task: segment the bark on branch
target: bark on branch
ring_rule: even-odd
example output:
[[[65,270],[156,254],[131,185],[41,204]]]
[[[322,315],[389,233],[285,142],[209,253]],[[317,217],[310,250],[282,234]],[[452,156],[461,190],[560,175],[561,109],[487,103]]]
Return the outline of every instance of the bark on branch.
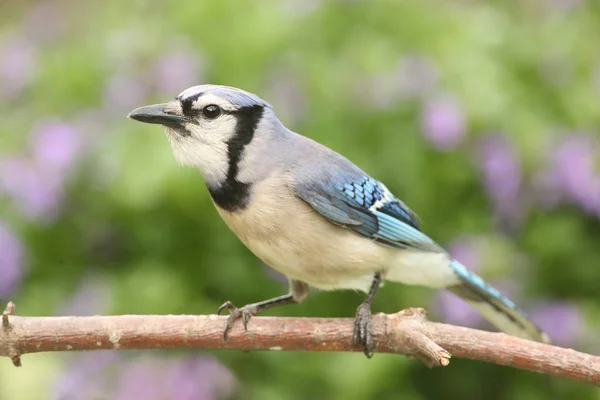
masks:
[[[3,315],[0,331],[0,356],[9,356],[15,365],[20,365],[20,356],[29,353],[53,351],[68,351],[114,349],[219,349],[317,351],[352,351],[353,320],[348,318],[300,318],[254,317],[249,324],[249,328],[246,333],[240,323],[235,324],[228,341],[223,342],[223,329],[227,318],[214,315],[198,316],[166,316],[144,315],[73,317],[23,317],[11,315],[14,305],[10,303]],[[550,345],[524,340],[506,335],[427,321],[424,309],[407,309],[395,314],[374,314],[372,321],[373,340],[377,347],[376,352],[402,354],[416,357],[430,367],[448,365],[451,356],[474,359],[555,376],[560,376],[600,386],[600,357]]]

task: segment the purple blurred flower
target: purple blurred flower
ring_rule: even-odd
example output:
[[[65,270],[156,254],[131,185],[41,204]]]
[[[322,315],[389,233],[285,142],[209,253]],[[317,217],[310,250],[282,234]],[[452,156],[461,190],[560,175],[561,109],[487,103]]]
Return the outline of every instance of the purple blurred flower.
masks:
[[[234,395],[236,387],[236,380],[232,373],[222,364],[214,358],[206,356],[197,356],[175,363],[172,368],[170,373],[166,378],[164,383],[165,393],[171,395],[165,397],[175,397],[182,400],[211,399],[225,399],[230,398]],[[177,397],[172,395],[177,393]]]
[[[8,225],[0,222],[0,298],[9,294],[20,280],[23,270],[23,250],[22,245],[19,239],[12,231]]]
[[[21,155],[0,159],[0,193],[12,199],[21,213],[27,218],[31,220],[52,219],[57,213],[63,193],[65,180],[68,172],[81,155],[82,141],[78,132],[73,125],[53,120],[47,120],[35,126],[32,131],[30,138],[31,159]]]
[[[582,332],[583,326],[583,322],[578,308],[575,304],[567,302],[553,301],[548,303],[537,305],[530,314],[532,320],[540,326],[540,328],[548,334],[552,342],[558,345],[568,347],[573,345]]]
[[[35,77],[36,73],[36,50],[33,44],[23,37],[15,36],[8,36],[4,42],[0,43],[0,95],[7,97],[12,97],[17,95],[30,84]]]
[[[300,122],[305,116],[307,109],[307,101],[306,97],[298,83],[291,74],[278,73],[270,75],[266,98],[268,98],[272,104],[276,104],[277,113],[286,124],[292,126]]]
[[[115,395],[110,397],[116,400],[132,400],[142,398],[148,400],[171,398],[184,400],[223,399],[230,398],[235,390],[235,379],[229,370],[213,358],[202,356],[197,356],[191,358],[174,360],[145,357],[138,358],[125,365],[117,383]]]
[[[65,11],[63,6],[53,1],[45,1],[31,4],[31,10],[27,16],[25,22],[27,35],[33,40],[37,42],[48,43],[57,40],[64,32],[64,19]]]
[[[201,63],[199,59],[199,55],[188,51],[176,50],[162,55],[155,63],[153,69],[153,81],[159,93],[172,95],[192,86],[200,84],[203,80],[203,72]]]
[[[128,359],[116,352],[107,351],[76,354],[71,362],[55,383],[55,397],[76,400],[83,400],[99,398],[108,398],[118,400],[134,400],[138,399],[151,400],[171,399],[186,400],[208,400],[232,398],[236,390],[236,379],[229,370],[215,359],[207,356],[196,356],[185,358],[174,358],[158,357],[146,352],[141,352]]]
[[[482,142],[479,149],[479,160],[487,193],[493,204],[496,215],[503,226],[511,230],[517,228],[524,216],[524,205],[521,191],[522,181],[522,174],[520,162],[514,148],[505,136],[493,135],[485,138]]]
[[[474,272],[478,271],[480,269],[483,256],[481,250],[475,246],[476,240],[475,238],[459,238],[448,244],[447,248],[452,257],[454,258],[464,265],[470,270]]]
[[[82,148],[81,137],[73,125],[57,121],[47,120],[35,126],[30,137],[32,152],[38,166],[44,169],[49,168],[58,172],[63,173],[73,166],[79,155]]]
[[[171,392],[171,396],[165,396],[163,385],[166,376],[170,375],[172,367],[165,362],[166,360],[147,359],[142,358],[126,364],[119,375],[120,376],[116,385],[115,395],[110,397],[116,400],[131,400],[135,399],[156,400],[170,397],[180,399]]]
[[[93,352],[82,352],[74,354],[70,361],[54,383],[53,392],[53,398],[58,399],[81,400],[112,398],[106,394],[111,391],[110,386],[110,380],[111,370],[117,368],[124,360],[117,351],[95,351]]]
[[[398,64],[396,74],[396,86],[401,96],[408,97],[415,97],[420,98],[434,91],[437,81],[437,73],[432,62],[428,59],[420,55],[414,54],[402,57]]]
[[[447,97],[437,97],[426,101],[422,110],[421,121],[421,127],[423,134],[435,148],[445,151],[454,149],[460,144],[466,133],[466,123],[459,103],[454,99]]]
[[[481,325],[484,320],[477,310],[456,295],[446,290],[441,290],[436,293],[432,307],[436,312],[440,314],[445,322],[467,327],[476,327]]]
[[[595,168],[599,155],[597,143],[587,137],[581,135],[577,135],[565,140],[556,147],[550,161],[550,170],[548,174],[553,178],[546,184],[551,188],[561,192],[581,207],[584,211],[600,215],[600,173]]]
[[[31,220],[50,219],[56,215],[63,192],[63,176],[50,170],[41,168],[23,157],[13,157],[4,160],[0,160],[0,194],[4,194],[12,198],[20,212],[27,218]]]
[[[116,113],[123,114],[123,110],[129,110],[141,105],[147,94],[146,84],[139,77],[130,75],[116,74],[109,78],[105,86],[104,91],[103,100],[104,108],[111,114]]]

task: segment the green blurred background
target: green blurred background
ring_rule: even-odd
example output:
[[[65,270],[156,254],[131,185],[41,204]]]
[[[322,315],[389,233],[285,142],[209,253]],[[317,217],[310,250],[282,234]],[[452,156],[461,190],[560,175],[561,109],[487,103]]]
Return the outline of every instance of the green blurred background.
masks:
[[[514,299],[548,332],[556,344],[598,354],[600,313],[600,135],[600,3],[591,0],[469,1],[327,1],[323,0],[247,1],[4,1],[0,6],[0,301],[16,301],[18,315],[168,314],[210,314],[226,299],[241,305],[285,293],[286,280],[262,264],[238,241],[217,215],[198,173],[178,167],[161,129],[126,120],[125,115],[136,106],[167,101],[189,86],[208,82],[240,87],[267,99],[286,125],[337,150],[382,181],[421,216],[424,230],[466,264]],[[7,359],[0,360],[0,399],[422,399],[600,399],[599,391],[589,386],[484,363],[455,359],[448,368],[431,370],[402,356],[378,354],[369,361],[361,354],[149,351],[25,355],[22,369],[15,369]],[[448,293],[388,283],[375,298],[374,311],[393,312],[408,306],[426,306],[432,319],[491,330],[472,309]],[[313,292],[303,304],[275,309],[267,315],[351,317],[364,296],[354,292]]]

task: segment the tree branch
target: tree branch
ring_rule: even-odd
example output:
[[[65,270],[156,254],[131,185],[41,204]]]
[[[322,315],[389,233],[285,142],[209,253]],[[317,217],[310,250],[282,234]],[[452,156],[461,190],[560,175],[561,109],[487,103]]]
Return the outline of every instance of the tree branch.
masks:
[[[223,342],[223,329],[227,318],[214,315],[200,316],[134,316],[48,317],[21,317],[11,315],[14,306],[11,302],[3,314],[3,323],[0,329],[0,356],[9,356],[16,365],[20,365],[20,356],[26,353],[110,349],[227,349],[250,350],[331,351],[354,351],[352,343],[353,319],[254,317],[249,324],[249,329],[246,333],[240,323],[236,323],[227,342]],[[407,309],[395,314],[374,314],[372,321],[373,340],[379,353],[394,353],[417,357],[430,367],[449,365],[450,355],[504,365],[550,375],[563,377],[600,386],[600,357],[558,347],[517,338],[500,333],[494,333],[427,321],[424,309]]]

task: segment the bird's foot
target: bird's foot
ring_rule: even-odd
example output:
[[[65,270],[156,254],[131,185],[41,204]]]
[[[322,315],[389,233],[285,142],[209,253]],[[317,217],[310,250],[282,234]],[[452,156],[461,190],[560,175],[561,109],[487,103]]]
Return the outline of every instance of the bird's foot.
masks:
[[[371,311],[369,303],[363,302],[357,309],[354,324],[354,331],[353,340],[355,348],[357,349],[362,346],[363,351],[367,358],[372,358],[374,347],[371,336]]]
[[[231,301],[227,301],[218,308],[217,314],[220,315],[223,310],[227,309],[231,313],[228,319],[224,330],[223,337],[225,342],[228,338],[228,332],[232,329],[234,322],[238,319],[242,319],[243,324],[246,331],[247,331],[247,325],[252,316],[256,315],[258,310],[256,306],[251,304],[245,306],[241,308],[236,308]]]

